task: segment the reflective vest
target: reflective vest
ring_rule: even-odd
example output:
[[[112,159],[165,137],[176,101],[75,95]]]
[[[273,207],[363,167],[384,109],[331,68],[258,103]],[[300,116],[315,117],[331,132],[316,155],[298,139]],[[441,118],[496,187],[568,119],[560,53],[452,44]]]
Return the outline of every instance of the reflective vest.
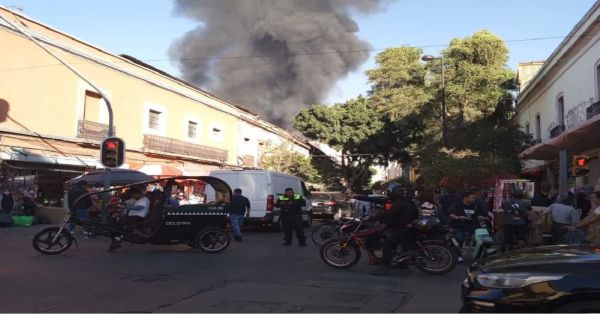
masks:
[[[284,201],[286,201],[290,199],[285,195],[281,195],[280,197],[279,195],[279,200]],[[293,197],[294,200],[299,200],[301,199],[301,195],[296,193],[295,193]]]

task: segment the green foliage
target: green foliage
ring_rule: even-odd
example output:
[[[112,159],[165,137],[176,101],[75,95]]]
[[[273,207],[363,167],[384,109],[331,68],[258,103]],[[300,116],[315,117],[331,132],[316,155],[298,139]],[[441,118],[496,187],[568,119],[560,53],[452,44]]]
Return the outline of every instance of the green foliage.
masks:
[[[452,40],[448,48],[442,51],[445,81],[445,97],[447,108],[449,150],[442,149],[441,138],[442,102],[441,75],[442,64],[440,59],[425,63],[421,62],[422,49],[412,47],[388,48],[376,57],[377,67],[366,72],[372,87],[368,98],[361,97],[330,107],[319,105],[301,112],[293,121],[294,126],[309,138],[320,141],[338,149],[342,152],[342,163],[338,169],[354,189],[360,188],[370,165],[377,163],[385,165],[390,161],[414,162],[421,175],[419,182],[431,188],[441,183],[461,188],[466,184],[483,184],[487,178],[519,172],[520,166],[517,155],[531,139],[510,122],[513,112],[514,73],[507,67],[508,49],[500,38],[485,29],[467,37]]]
[[[494,113],[498,104],[510,95],[504,83],[514,79],[515,75],[507,66],[508,56],[508,49],[500,38],[488,31],[483,30],[465,38],[452,40],[449,47],[443,52],[446,71],[446,102],[450,125],[457,132],[462,132],[466,124],[488,116]]]
[[[311,159],[301,154],[291,150],[289,143],[284,143],[266,152],[261,158],[261,165],[266,170],[276,171],[291,174],[299,177],[308,182],[318,182],[319,178],[318,172],[312,164]]]
[[[422,50],[418,48],[410,47],[401,47],[399,48],[390,48],[385,50],[376,57],[377,68],[366,72],[370,83],[372,84],[372,89],[370,92],[373,102],[377,107],[379,111],[387,115],[390,120],[395,120],[416,112],[426,103],[431,100],[432,96],[430,92],[424,88],[425,79],[427,72],[426,68],[420,61]]]

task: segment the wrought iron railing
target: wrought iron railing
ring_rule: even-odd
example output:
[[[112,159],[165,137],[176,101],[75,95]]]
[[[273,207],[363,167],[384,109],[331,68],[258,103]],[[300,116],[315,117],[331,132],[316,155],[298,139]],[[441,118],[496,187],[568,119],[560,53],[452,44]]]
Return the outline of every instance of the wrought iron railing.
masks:
[[[227,150],[191,143],[171,138],[154,135],[145,134],[144,137],[144,149],[190,156],[204,158],[222,162],[228,160],[228,152]]]
[[[109,126],[105,124],[100,123],[86,120],[79,120],[78,122],[77,137],[92,140],[101,141],[107,137],[108,135]],[[116,134],[116,128],[117,127],[113,126],[113,134]]]
[[[554,138],[557,137],[565,131],[565,126],[563,125],[555,125],[550,131],[550,138]]]
[[[586,110],[586,115],[588,120],[598,115],[600,115],[600,101],[599,101],[590,105]]]

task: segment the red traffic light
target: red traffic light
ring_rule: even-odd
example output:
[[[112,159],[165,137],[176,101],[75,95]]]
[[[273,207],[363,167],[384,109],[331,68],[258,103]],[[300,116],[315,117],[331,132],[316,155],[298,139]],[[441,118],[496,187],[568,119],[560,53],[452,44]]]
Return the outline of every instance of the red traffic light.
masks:
[[[105,143],[105,147],[108,149],[117,149],[119,145],[118,144],[117,142],[113,141],[108,141],[106,142]]]
[[[579,158],[576,160],[576,164],[579,166],[583,167],[587,165],[588,161],[588,159],[586,158]]]

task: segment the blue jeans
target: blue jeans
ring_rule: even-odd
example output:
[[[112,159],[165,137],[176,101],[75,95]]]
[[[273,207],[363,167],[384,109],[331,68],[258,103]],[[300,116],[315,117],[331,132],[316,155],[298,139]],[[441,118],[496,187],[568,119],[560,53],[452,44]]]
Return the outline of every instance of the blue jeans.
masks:
[[[91,219],[90,218],[89,209],[75,209],[73,214],[75,214],[79,219],[83,221]],[[71,232],[73,232],[75,228],[75,224],[71,223],[68,226],[68,230]]]
[[[466,233],[463,229],[459,228],[453,228],[453,234],[454,238],[458,243],[460,248],[462,249],[464,244],[465,238],[465,233]]]
[[[241,239],[242,237],[241,228],[243,224],[244,219],[244,215],[236,214],[230,214],[229,218],[234,233],[234,237],[237,239]]]

